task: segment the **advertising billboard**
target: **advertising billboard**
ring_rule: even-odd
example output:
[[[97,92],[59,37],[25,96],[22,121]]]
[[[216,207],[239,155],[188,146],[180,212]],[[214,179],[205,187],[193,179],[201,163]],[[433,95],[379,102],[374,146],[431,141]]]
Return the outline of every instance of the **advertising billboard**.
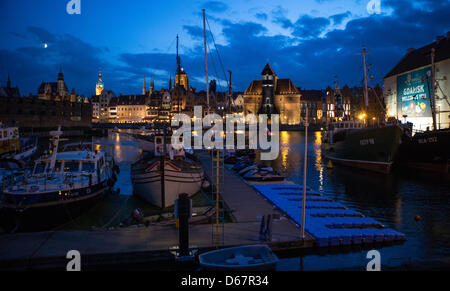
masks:
[[[432,117],[430,102],[431,88],[431,66],[423,69],[404,74],[397,77],[397,103],[398,111],[401,116],[407,115],[409,117]]]

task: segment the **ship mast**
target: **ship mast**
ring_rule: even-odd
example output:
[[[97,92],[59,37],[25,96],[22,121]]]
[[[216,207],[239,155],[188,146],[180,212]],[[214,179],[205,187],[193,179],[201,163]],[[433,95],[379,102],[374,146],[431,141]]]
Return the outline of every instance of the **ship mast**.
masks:
[[[232,71],[230,70],[228,70],[229,74],[229,87],[227,107],[227,113],[231,113],[231,109],[232,93],[232,82],[231,84]]]
[[[209,96],[209,91],[208,72],[207,51],[207,47],[206,30],[206,22],[205,17],[206,19],[205,13],[205,9],[202,9],[203,15],[203,20],[204,38],[205,57],[205,64],[206,82],[206,86],[207,104],[207,113],[209,114],[210,107]]]
[[[368,107],[368,78],[367,74],[366,57],[365,59],[366,54],[366,50],[364,46],[363,47],[363,56],[364,74],[364,100],[366,113],[367,113]]]
[[[431,58],[432,70],[431,75],[432,73],[431,92],[431,97],[430,95],[431,101],[431,106],[433,125],[433,130],[437,130],[436,119],[436,105],[435,86],[435,48],[432,48],[431,51]]]

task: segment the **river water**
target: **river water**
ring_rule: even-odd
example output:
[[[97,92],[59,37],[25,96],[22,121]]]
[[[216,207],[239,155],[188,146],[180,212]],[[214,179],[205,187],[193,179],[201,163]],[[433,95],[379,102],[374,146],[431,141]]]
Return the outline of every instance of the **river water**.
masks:
[[[407,240],[404,244],[386,247],[379,249],[382,265],[395,267],[406,263],[450,257],[450,182],[448,178],[436,175],[403,170],[399,169],[390,175],[381,174],[335,165],[331,170],[327,169],[326,163],[321,156],[321,131],[308,134],[307,169],[307,185],[314,189],[354,210],[358,211],[381,222],[389,227],[405,233]],[[278,267],[281,270],[331,270],[344,268],[365,270],[369,259],[366,258],[367,250],[351,252],[344,254],[308,255],[282,259]],[[303,184],[303,169],[305,136],[304,132],[280,132],[280,154],[277,160],[273,162],[274,167],[287,175],[287,179],[298,184]],[[418,221],[414,220],[416,215],[422,218]]]
[[[406,263],[450,257],[450,183],[448,178],[436,175],[404,171],[397,171],[390,175],[379,174],[335,165],[332,169],[327,169],[326,162],[321,155],[321,131],[308,134],[307,171],[307,184],[312,188],[352,209],[360,212],[381,222],[387,226],[406,234],[407,241],[403,244],[380,248],[382,265],[395,267]],[[108,137],[93,139],[103,145],[100,147],[113,155],[121,170],[115,188],[120,188],[120,194],[105,199],[84,215],[66,225],[61,229],[84,229],[94,227],[108,228],[116,225],[130,214],[132,210],[139,207],[148,215],[159,210],[132,196],[132,187],[130,177],[130,165],[137,159],[142,151],[136,141],[125,133],[117,134],[110,132]],[[325,252],[296,255],[288,255],[280,260],[278,270],[325,270],[348,269],[365,270],[368,260],[366,256],[368,250],[357,250],[353,249],[343,254],[332,254]],[[303,180],[304,132],[280,132],[280,153],[276,161],[272,161],[272,166],[286,175],[289,180],[301,185]],[[416,215],[422,218],[418,221],[414,220]],[[194,201],[202,205],[204,201]]]

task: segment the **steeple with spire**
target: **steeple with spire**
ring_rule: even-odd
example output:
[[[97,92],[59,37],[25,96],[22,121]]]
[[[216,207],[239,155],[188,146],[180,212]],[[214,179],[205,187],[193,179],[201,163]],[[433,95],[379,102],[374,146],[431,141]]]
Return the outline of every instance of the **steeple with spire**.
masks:
[[[7,87],[8,89],[12,87],[11,86],[10,76],[8,73]]]
[[[145,77],[144,75],[143,88],[143,92],[142,90],[143,93],[141,94],[146,95],[146,82]]]
[[[62,71],[62,67],[60,64],[60,69],[58,75],[57,88],[58,94],[60,97],[64,97],[64,96],[68,95],[68,89],[65,83],[64,79],[64,75]]]
[[[98,81],[96,85],[96,94],[97,96],[101,94],[104,89],[104,84],[102,80],[102,76],[101,71],[99,71],[98,80]]]
[[[184,86],[184,89],[187,90],[189,89],[189,84],[188,77],[186,73],[181,65],[181,59],[179,55],[179,37],[177,34],[177,44],[176,51],[177,57],[176,55],[177,62],[177,66],[175,84],[177,86]]]
[[[154,80],[152,76],[151,75],[150,88],[150,93],[151,95],[154,91]]]

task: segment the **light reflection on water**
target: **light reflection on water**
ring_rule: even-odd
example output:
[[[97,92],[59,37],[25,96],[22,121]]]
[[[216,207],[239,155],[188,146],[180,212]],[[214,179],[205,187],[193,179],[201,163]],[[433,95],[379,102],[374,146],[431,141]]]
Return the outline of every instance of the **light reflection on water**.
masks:
[[[406,234],[407,241],[402,245],[385,247],[380,250],[382,258],[382,264],[395,266],[412,261],[434,259],[450,256],[450,199],[450,182],[444,178],[438,176],[421,173],[404,173],[397,171],[390,175],[380,174],[334,165],[333,169],[328,169],[326,165],[327,160],[322,159],[321,152],[321,132],[310,132],[308,136],[308,165],[307,182],[309,186],[352,209],[360,212],[381,222],[387,226],[393,228]],[[282,259],[279,265],[279,270],[314,270],[348,268],[357,268],[364,269],[368,261],[366,257],[367,251],[358,251],[347,254],[319,256],[315,255],[303,256],[300,268],[300,257]],[[272,166],[286,175],[288,180],[301,184],[303,180],[304,132],[280,132],[280,154],[277,160],[273,161]],[[414,220],[415,215],[419,215],[423,218],[418,222]]]
[[[334,165],[333,169],[328,169],[321,155],[321,132],[310,132],[308,139],[308,167],[307,180],[308,185],[336,201],[377,220],[388,226],[406,234],[407,241],[402,245],[380,248],[382,264],[396,266],[409,261],[450,257],[450,251],[450,182],[440,177],[418,173],[395,173],[391,175],[385,175]],[[358,251],[345,254],[310,255],[281,259],[278,268],[282,270],[318,270],[348,268],[359,268],[363,271],[368,261],[366,257],[367,251]],[[135,140],[126,134],[111,133],[108,137],[95,139],[113,156],[121,169],[115,188],[120,188],[121,195],[132,195],[132,188],[130,177],[130,164],[137,160],[142,151]],[[272,166],[287,176],[288,180],[301,184],[303,180],[304,132],[280,132],[280,154],[277,160],[272,162]],[[106,207],[110,213],[116,211],[116,203],[113,207]],[[418,222],[414,220],[414,215],[419,215],[423,218]],[[142,204],[134,204],[128,208],[142,207]],[[118,205],[124,203],[120,199]]]

